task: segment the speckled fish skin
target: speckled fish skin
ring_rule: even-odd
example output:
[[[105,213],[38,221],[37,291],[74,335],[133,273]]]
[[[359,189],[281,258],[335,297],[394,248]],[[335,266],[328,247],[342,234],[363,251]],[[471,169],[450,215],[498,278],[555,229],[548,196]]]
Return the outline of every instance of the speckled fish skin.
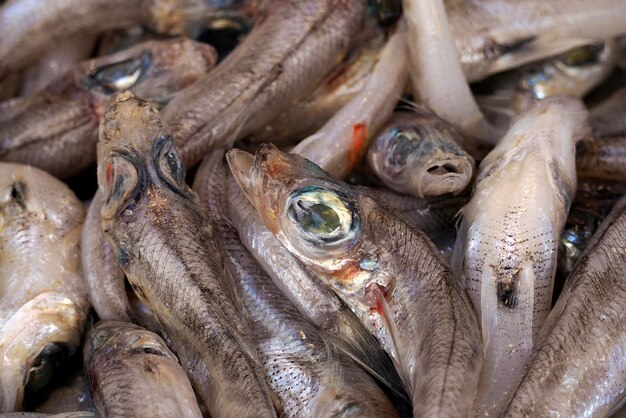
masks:
[[[555,0],[551,1],[535,0],[522,0],[513,2],[506,0],[448,0],[445,5],[465,75],[470,82],[478,81],[489,75],[561,53],[578,46],[617,36],[624,32],[623,17],[626,13],[626,3],[620,0]]]
[[[16,164],[0,163],[0,264],[0,371],[0,412],[20,410],[26,385],[31,390],[36,390],[45,384],[55,368],[55,363],[63,356],[71,353],[79,346],[89,305],[80,269],[78,241],[84,216],[82,204],[68,187],[48,174],[36,168]]]
[[[478,322],[470,301],[456,278],[426,236],[402,219],[395,217],[377,205],[373,199],[332,178],[314,164],[296,155],[283,153],[267,144],[257,152],[256,157],[239,150],[231,150],[227,155],[231,170],[257,209],[265,224],[292,253],[322,278],[351,308],[383,345],[392,357],[412,399],[414,417],[465,417],[470,413],[477,386],[482,359],[482,349]],[[337,225],[327,234],[314,232],[324,226],[330,210]],[[320,211],[309,223],[304,221],[312,210]]]
[[[137,416],[196,418],[202,418],[193,389],[183,369],[174,355],[159,336],[132,323],[113,321],[100,321],[89,333],[84,349],[85,365],[98,415],[104,417],[139,417]]]
[[[386,186],[401,193],[411,194],[418,197],[443,195],[449,193],[458,194],[468,186],[474,171],[474,159],[460,147],[463,139],[452,126],[425,110],[415,109],[409,112],[396,112],[381,131],[377,135],[367,153],[368,166]]]
[[[64,177],[77,173],[95,162],[98,125],[110,97],[115,92],[129,89],[141,97],[159,104],[167,103],[175,93],[202,77],[212,68],[216,60],[216,53],[210,46],[183,38],[178,38],[170,40],[146,42],[115,54],[83,62],[55,80],[47,88],[28,98],[16,99],[0,104],[0,160],[30,164],[44,169],[54,175]]]
[[[622,198],[598,230],[566,283],[565,287],[542,329],[529,364],[521,382],[504,415],[508,417],[528,416],[533,417],[553,416],[558,417],[582,416],[595,417],[607,416],[622,403],[626,395],[626,363],[623,356],[626,346],[626,325],[623,319],[626,312],[626,285],[624,273],[626,269],[626,199]]]
[[[257,352],[264,369],[266,381],[278,399],[276,406],[280,416],[289,417],[397,417],[397,412],[373,379],[343,354],[335,353],[333,348],[327,345],[323,335],[310,323],[304,319],[295,307],[276,286],[247,251],[239,239],[237,231],[231,226],[226,216],[226,175],[231,176],[223,159],[223,150],[218,150],[205,158],[196,175],[193,188],[198,194],[201,203],[209,208],[224,261],[224,266],[231,280],[236,295],[250,321]]]
[[[261,128],[282,112],[294,101],[309,94],[321,84],[334,67],[340,63],[353,45],[368,31],[369,21],[366,2],[359,0],[318,0],[303,2],[299,0],[275,0],[266,10],[264,15],[246,38],[216,70],[199,82],[182,92],[163,110],[163,118],[172,128],[176,144],[186,166],[194,166],[212,149],[230,146],[235,140]]]
[[[123,270],[140,300],[152,309],[163,329],[169,345],[177,355],[203,401],[213,416],[236,417],[275,417],[272,402],[250,339],[249,326],[239,313],[224,281],[206,212],[199,204],[197,197],[185,183],[184,169],[168,130],[162,124],[157,111],[152,106],[127,92],[115,97],[104,116],[98,147],[98,183],[105,202],[101,211],[103,231],[111,243]]]
[[[463,217],[456,243],[452,263],[468,292],[481,321],[485,354],[485,360],[475,406],[477,415],[491,415],[499,412],[519,379],[539,329],[550,311],[559,239],[576,189],[575,142],[588,133],[587,112],[580,99],[553,96],[526,109],[513,124],[505,136],[481,163],[477,181],[471,200],[462,210]]]

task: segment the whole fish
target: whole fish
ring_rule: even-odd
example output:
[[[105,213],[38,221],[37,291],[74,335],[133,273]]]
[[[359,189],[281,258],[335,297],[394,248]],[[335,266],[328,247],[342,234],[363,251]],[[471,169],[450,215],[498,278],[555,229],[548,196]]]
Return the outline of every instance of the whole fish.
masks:
[[[626,3],[620,0],[555,0],[546,2],[542,0],[521,0],[512,2],[507,0],[446,0],[447,13],[465,75],[470,82],[478,81],[489,75],[518,67],[524,64],[553,56],[579,46],[615,37],[625,32],[623,17],[626,13]]]
[[[84,217],[84,211],[80,202],[68,187],[50,175],[36,168],[16,164],[0,163],[0,408],[0,412],[20,410],[25,392],[35,392],[47,384],[61,360],[74,352],[79,345],[89,306],[83,280],[80,273],[79,244],[80,230]]]
[[[437,196],[448,193],[458,194],[466,188],[472,178],[475,164],[473,158],[461,148],[462,138],[453,127],[433,114],[422,109],[415,108],[408,112],[396,112],[381,131],[377,135],[367,154],[368,166],[386,186],[401,193],[411,194],[418,197]]]
[[[175,355],[168,349],[164,341],[157,335],[134,324],[116,321],[101,321],[89,332],[84,349],[85,365],[98,414],[103,417],[136,417],[140,416],[163,417],[202,417],[195,395],[188,378]]]
[[[127,92],[114,97],[103,118],[98,145],[98,183],[104,202],[101,212],[103,230],[114,250],[119,262],[136,294],[155,314],[164,331],[168,344],[178,356],[195,388],[213,416],[275,417],[274,408],[249,336],[250,332],[247,322],[241,316],[223,278],[210,224],[195,194],[185,183],[185,171],[168,130],[164,127],[156,110],[150,105]]]
[[[626,199],[622,198],[599,228],[569,278],[561,295],[541,330],[529,364],[521,382],[507,408],[504,416],[573,416],[604,417],[609,415],[622,404],[626,395],[626,364],[623,353],[626,349],[626,325],[623,320],[626,310],[626,287],[624,272],[626,268]]]
[[[145,99],[162,104],[170,100],[174,93],[197,80],[213,67],[216,59],[215,52],[210,46],[182,38],[148,42],[113,55],[84,62],[57,79],[44,90],[28,98],[11,100],[0,105],[0,160],[25,163],[37,166],[57,176],[68,176],[79,172],[95,162],[98,125],[111,95],[119,91],[130,90]]]
[[[244,40],[217,68],[202,80],[181,92],[163,111],[163,118],[172,128],[175,141],[186,166],[192,166],[197,163],[212,149],[230,146],[235,140],[259,129],[279,115],[295,101],[312,93],[344,58],[360,38],[368,38],[371,26],[367,11],[367,4],[361,0],[316,0],[304,2],[297,0],[279,0],[271,3],[249,35]]]
[[[218,150],[205,158],[196,174],[193,188],[198,194],[201,204],[209,208],[227,273],[231,280],[237,298],[250,321],[253,339],[269,386],[278,400],[276,406],[281,416],[292,417],[308,416],[323,417],[397,417],[397,411],[371,377],[358,367],[344,354],[334,352],[334,347],[328,346],[324,335],[305,319],[265,273],[239,240],[238,234],[226,216],[226,176],[230,174],[223,160],[223,150]]]
[[[471,410],[482,359],[482,350],[479,327],[471,302],[435,247],[422,232],[378,206],[375,200],[332,178],[314,164],[297,155],[283,153],[267,144],[257,152],[256,157],[239,150],[231,150],[227,155],[229,164],[238,182],[258,211],[265,224],[294,255],[328,284],[351,308],[383,345],[392,357],[412,399],[414,416],[443,417],[467,416]]]
[[[567,215],[568,208],[576,190],[575,142],[589,132],[586,107],[576,98],[553,97],[544,100],[526,109],[513,124],[505,136],[481,163],[476,185],[470,201],[462,210],[463,217],[456,243],[452,262],[467,290],[481,321],[485,354],[485,359],[475,406],[476,415],[497,415],[521,376],[522,369],[528,358],[538,331],[550,311],[559,240]]]

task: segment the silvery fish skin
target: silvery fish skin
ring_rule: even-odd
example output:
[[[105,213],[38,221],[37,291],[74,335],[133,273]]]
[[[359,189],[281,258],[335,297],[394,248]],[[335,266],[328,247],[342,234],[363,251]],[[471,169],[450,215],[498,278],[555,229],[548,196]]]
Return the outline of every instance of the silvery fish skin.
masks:
[[[614,37],[624,33],[625,29],[623,19],[626,9],[626,4],[620,0],[555,0],[547,2],[542,0],[522,0],[513,2],[505,0],[446,0],[447,13],[465,75],[470,82],[475,82],[495,73],[518,67],[524,64],[553,56],[579,46]]]
[[[127,92],[114,97],[103,119],[98,147],[98,182],[104,201],[101,213],[103,230],[114,250],[120,264],[137,295],[153,311],[162,327],[169,345],[178,357],[212,416],[275,417],[272,402],[250,339],[249,327],[236,308],[235,303],[224,281],[219,263],[219,254],[213,242],[213,233],[204,209],[200,206],[196,195],[185,183],[185,172],[169,132],[162,124],[157,111],[152,106]]]
[[[209,208],[226,269],[238,300],[250,321],[257,352],[265,373],[266,380],[279,402],[275,403],[280,416],[291,417],[311,416],[320,417],[397,417],[397,412],[373,379],[343,354],[335,353],[333,347],[328,345],[324,335],[305,319],[271,280],[241,243],[237,233],[226,216],[226,176],[230,174],[223,160],[223,150],[218,150],[205,158],[196,175],[193,188],[198,194],[201,203]]]
[[[161,104],[168,102],[175,93],[205,75],[215,65],[216,53],[210,46],[183,38],[147,42],[113,55],[83,62],[52,82],[47,88],[28,98],[16,99],[0,104],[0,160],[25,163],[40,167],[57,176],[63,177],[75,174],[95,162],[98,125],[110,97],[115,92],[129,90],[146,99]]]
[[[505,136],[481,163],[476,185],[470,201],[462,210],[463,217],[456,243],[452,263],[468,292],[481,321],[485,358],[475,409],[478,415],[497,414],[521,377],[522,369],[528,358],[538,331],[550,311],[559,239],[576,189],[575,142],[589,132],[586,108],[577,98],[553,97],[542,101],[526,109],[513,124]]]
[[[443,195],[448,193],[457,194],[465,189],[473,176],[475,160],[460,147],[463,140],[453,127],[430,112],[414,108],[411,112],[396,112],[381,131],[377,135],[367,154],[368,166],[386,186],[401,193],[410,194],[418,197]]]
[[[257,152],[256,157],[239,150],[231,150],[227,155],[233,173],[267,226],[296,257],[320,276],[351,308],[391,355],[412,399],[414,416],[466,416],[470,413],[482,361],[482,349],[478,322],[468,297],[434,246],[422,232],[378,206],[376,201],[332,178],[317,166],[297,155],[282,153],[272,146],[266,145]]]
[[[249,35],[238,46],[214,71],[202,80],[180,93],[163,111],[163,118],[172,128],[176,144],[186,166],[194,166],[212,149],[230,146],[235,140],[259,129],[281,113],[294,101],[313,92],[342,60],[359,39],[369,32],[369,20],[366,3],[361,0],[317,0],[305,2],[298,0],[279,0],[271,3]]]
[[[626,220],[626,199],[622,198],[596,233],[568,280],[562,293],[540,332],[537,344],[522,380],[507,408],[504,416],[577,416],[600,417],[607,416],[622,403],[626,395],[626,365],[623,354],[626,346],[626,327],[623,320],[625,313],[626,284],[623,279],[626,266],[625,248]]]
[[[91,304],[101,320],[116,320],[130,322],[134,314],[125,288],[125,275],[118,262],[117,257],[102,230],[101,221],[101,213],[103,202],[102,194],[97,191],[89,207],[81,235],[81,264]]]
[[[168,349],[164,341],[157,335],[134,324],[116,321],[101,321],[89,332],[84,349],[85,366],[99,417],[136,417],[140,416],[163,417],[202,417],[195,395],[188,378],[175,355]]]
[[[302,98],[293,104],[271,122],[249,136],[250,140],[256,142],[271,142],[275,144],[294,144],[318,130],[365,87],[370,74],[379,60],[384,43],[384,37],[385,36],[376,36],[362,47],[350,53],[345,61],[310,95]]]
[[[36,168],[16,164],[0,163],[0,252],[2,256],[0,263],[0,371],[0,412],[20,410],[25,390],[35,391],[45,385],[53,373],[57,362],[79,346],[89,307],[84,283],[80,273],[79,247],[80,228],[85,215],[81,203],[67,186],[48,174]]]
[[[404,395],[404,388],[389,358],[379,343],[346,304],[311,271],[292,255],[263,224],[255,208],[247,198],[232,176],[228,176],[228,205],[229,217],[233,225],[237,229],[241,241],[274,283],[306,319],[324,332],[333,343],[349,355],[356,362],[400,395]]]

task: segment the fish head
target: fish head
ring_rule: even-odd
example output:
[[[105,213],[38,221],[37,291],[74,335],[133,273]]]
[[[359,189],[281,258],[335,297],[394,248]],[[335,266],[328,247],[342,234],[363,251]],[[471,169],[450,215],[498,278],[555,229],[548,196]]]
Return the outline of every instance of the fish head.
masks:
[[[385,184],[396,191],[412,194],[419,197],[449,193],[458,193],[466,187],[473,175],[474,161],[459,145],[464,141],[460,134],[451,126],[431,113],[416,110],[412,112],[399,112],[394,115],[383,130],[378,135],[368,153],[368,162]]]
[[[254,155],[235,149],[227,152],[227,160],[237,182],[257,210],[263,222],[291,252],[306,265],[321,276],[327,279],[334,288],[349,295],[351,299],[368,304],[368,287],[374,283],[384,286],[388,284],[379,266],[380,253],[371,242],[371,230],[366,216],[374,202],[343,183],[333,178],[313,163],[297,155],[281,152],[272,145],[265,145]]]
[[[155,103],[159,106],[166,104],[174,94],[206,75],[215,65],[217,58],[217,53],[210,45],[183,38],[175,38],[169,40],[149,41],[134,46],[128,49],[109,56],[90,61],[84,65],[78,75],[79,83],[90,91],[96,92],[107,97],[116,93],[130,90],[138,96]]]

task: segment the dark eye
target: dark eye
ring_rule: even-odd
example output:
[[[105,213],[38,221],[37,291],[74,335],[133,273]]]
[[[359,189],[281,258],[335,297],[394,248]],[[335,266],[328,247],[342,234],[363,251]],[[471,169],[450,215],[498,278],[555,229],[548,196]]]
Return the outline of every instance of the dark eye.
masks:
[[[344,194],[321,187],[305,187],[294,192],[288,199],[286,205],[286,212],[289,218],[298,228],[302,233],[304,238],[308,241],[318,245],[337,244],[345,242],[353,237],[358,227],[358,216],[356,210]]]
[[[595,43],[597,44],[586,45],[573,49],[565,53],[560,57],[560,61],[566,65],[572,67],[581,67],[583,66],[597,64],[604,49],[605,43]]]
[[[53,343],[46,346],[35,359],[29,371],[26,387],[26,391],[31,392],[35,392],[46,386],[52,376],[54,371],[62,360],[67,357],[69,350],[65,344]]]
[[[106,89],[110,93],[127,90],[134,86],[142,77],[146,70],[149,66],[151,61],[151,53],[145,50],[140,56],[116,63],[107,65],[99,68],[90,76],[90,79]]]

